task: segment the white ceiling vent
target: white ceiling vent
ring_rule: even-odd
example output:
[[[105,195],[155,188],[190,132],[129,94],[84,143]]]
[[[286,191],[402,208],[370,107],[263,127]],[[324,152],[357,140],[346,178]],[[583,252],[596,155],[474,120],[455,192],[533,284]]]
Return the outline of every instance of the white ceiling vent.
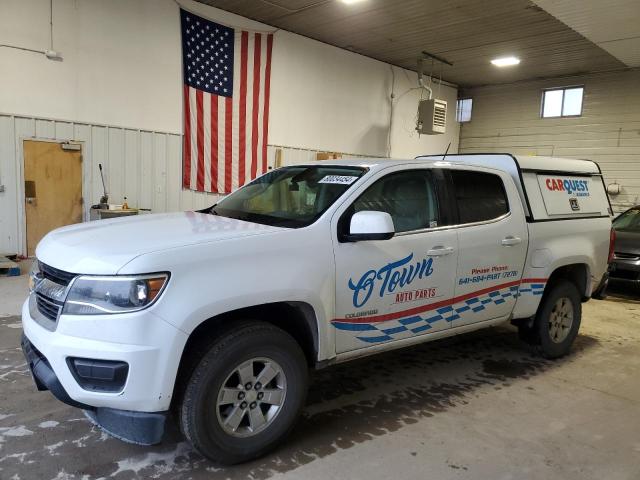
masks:
[[[441,134],[445,133],[446,129],[447,102],[439,99],[420,100],[418,111],[418,120],[416,130],[421,134]]]

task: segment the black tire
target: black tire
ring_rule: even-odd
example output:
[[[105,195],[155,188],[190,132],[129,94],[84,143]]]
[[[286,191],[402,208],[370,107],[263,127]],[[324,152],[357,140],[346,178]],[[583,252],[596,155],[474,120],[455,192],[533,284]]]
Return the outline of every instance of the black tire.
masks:
[[[533,320],[535,319],[531,319],[523,323],[517,324],[519,339],[524,342],[531,345],[535,345],[539,343],[538,338],[534,329],[534,325]]]
[[[578,333],[581,321],[581,297],[575,285],[565,280],[558,280],[548,287],[549,289],[544,295],[535,317],[532,332],[536,341],[535,345],[538,351],[543,357],[551,359],[562,357],[568,353]],[[572,319],[570,327],[560,336],[564,337],[559,341],[552,338],[554,331],[551,325],[553,319],[554,307],[559,310],[558,303],[563,301],[568,302],[566,309],[570,305],[572,312]]]
[[[196,367],[187,383],[179,409],[179,419],[182,432],[198,452],[216,463],[229,465],[244,462],[261,456],[274,449],[292,429],[304,404],[307,392],[308,372],[305,356],[297,342],[288,334],[279,328],[263,322],[242,322],[215,339]],[[247,437],[240,438],[224,430],[219,419],[218,395],[225,382],[241,364],[256,358],[265,358],[277,363],[286,379],[286,393],[279,411],[262,430]],[[248,415],[242,421],[248,421]]]

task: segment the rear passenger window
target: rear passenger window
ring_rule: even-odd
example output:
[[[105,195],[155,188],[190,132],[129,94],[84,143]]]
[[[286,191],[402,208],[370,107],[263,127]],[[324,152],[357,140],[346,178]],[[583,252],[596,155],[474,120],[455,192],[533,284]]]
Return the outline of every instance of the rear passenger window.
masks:
[[[388,212],[392,217],[396,233],[435,227],[438,226],[438,207],[435,190],[432,183],[430,171],[426,170],[411,170],[393,173],[386,176],[376,182],[363,193],[352,205],[352,213],[367,210]]]
[[[459,223],[464,224],[491,220],[508,213],[509,209],[506,194],[502,180],[499,176],[488,173],[473,171],[451,170],[452,179],[454,184],[459,216]]]

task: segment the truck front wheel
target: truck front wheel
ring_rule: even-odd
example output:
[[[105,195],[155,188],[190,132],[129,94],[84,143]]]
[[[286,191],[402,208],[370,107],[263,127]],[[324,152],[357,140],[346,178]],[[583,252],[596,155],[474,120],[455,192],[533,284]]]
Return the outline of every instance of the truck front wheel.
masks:
[[[581,321],[581,300],[580,295],[575,285],[565,280],[558,280],[544,296],[536,315],[533,327],[533,332],[538,349],[545,358],[556,358],[566,355],[570,350],[571,346],[577,335]]]
[[[274,448],[291,430],[304,404],[307,389],[308,373],[305,357],[298,343],[286,332],[269,324],[258,322],[242,322],[235,328],[216,338],[193,372],[186,387],[179,411],[181,429],[187,438],[200,453],[217,463],[232,464],[243,462],[263,455]]]

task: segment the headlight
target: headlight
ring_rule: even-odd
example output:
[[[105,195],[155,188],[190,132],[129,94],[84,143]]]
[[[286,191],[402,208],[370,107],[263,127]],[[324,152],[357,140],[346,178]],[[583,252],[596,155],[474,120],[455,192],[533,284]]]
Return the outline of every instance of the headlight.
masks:
[[[86,315],[122,313],[132,312],[141,310],[153,304],[161,294],[169,278],[169,274],[151,274],[138,276],[116,276],[106,277],[80,276],[73,281],[65,303],[63,314]]]

